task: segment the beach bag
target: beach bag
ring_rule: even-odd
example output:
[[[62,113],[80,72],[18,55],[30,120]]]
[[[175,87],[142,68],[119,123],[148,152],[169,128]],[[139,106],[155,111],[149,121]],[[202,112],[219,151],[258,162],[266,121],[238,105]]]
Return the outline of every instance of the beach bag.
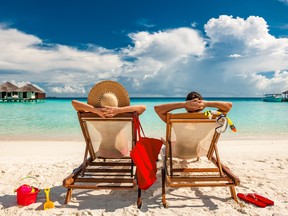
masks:
[[[132,150],[131,149],[130,155],[137,168],[136,171],[138,186],[141,190],[147,190],[151,186],[152,186],[157,179],[156,174],[157,170],[157,166],[156,162],[158,158],[158,155],[162,146],[163,142],[159,139],[146,137],[144,133],[143,129],[140,123],[139,118],[137,114],[133,115],[134,127],[134,132],[136,136],[136,144]],[[141,137],[141,130],[143,135]]]

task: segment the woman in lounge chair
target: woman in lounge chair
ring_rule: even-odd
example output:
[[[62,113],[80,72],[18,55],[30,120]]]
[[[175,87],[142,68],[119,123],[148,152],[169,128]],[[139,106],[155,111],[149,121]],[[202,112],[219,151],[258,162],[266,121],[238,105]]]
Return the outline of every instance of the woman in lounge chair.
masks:
[[[103,118],[112,118],[118,114],[125,113],[133,113],[135,112],[139,115],[143,113],[146,109],[146,105],[138,105],[130,106],[130,99],[128,93],[124,87],[120,84],[116,82],[112,81],[103,81],[98,83],[93,87],[89,93],[88,98],[88,103],[84,103],[76,100],[72,100],[72,104],[76,111],[81,111],[94,113],[98,115]],[[123,123],[119,125],[104,124],[106,125],[104,127],[103,124],[94,124],[93,128],[101,134],[101,140],[98,147],[95,146],[94,149],[97,156],[108,158],[121,158],[129,153],[128,147],[129,143],[127,136],[125,134],[125,123],[121,122]]]
[[[230,102],[216,101],[208,101],[204,100],[202,96],[199,93],[195,92],[191,92],[186,96],[186,101],[182,102],[178,102],[165,104],[157,105],[154,107],[155,111],[161,119],[165,122],[166,122],[167,113],[173,110],[178,109],[185,108],[187,112],[191,113],[194,112],[199,112],[206,108],[207,107],[212,107],[217,108],[219,112],[221,112],[225,114],[229,112],[232,107],[232,103]]]

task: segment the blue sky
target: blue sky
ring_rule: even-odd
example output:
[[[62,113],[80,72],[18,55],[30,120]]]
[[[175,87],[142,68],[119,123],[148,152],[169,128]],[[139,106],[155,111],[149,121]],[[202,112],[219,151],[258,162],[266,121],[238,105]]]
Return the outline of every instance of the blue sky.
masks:
[[[10,81],[20,86],[28,82],[36,85],[45,90],[48,96],[67,97],[87,96],[88,92],[95,83],[102,80],[111,79],[122,83],[132,96],[185,96],[187,92],[195,90],[206,96],[226,96],[231,97],[260,96],[264,93],[278,93],[288,90],[288,0],[193,0],[147,0],[143,1],[93,0],[18,0],[0,1],[0,82]]]

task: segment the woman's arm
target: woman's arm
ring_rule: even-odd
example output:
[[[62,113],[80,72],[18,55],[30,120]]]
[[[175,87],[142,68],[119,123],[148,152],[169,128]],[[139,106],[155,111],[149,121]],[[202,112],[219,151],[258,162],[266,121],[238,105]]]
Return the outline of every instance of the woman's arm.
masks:
[[[73,107],[74,105],[75,110],[80,111],[91,112],[97,114],[102,117],[112,117],[120,113],[126,113],[133,112],[137,112],[138,115],[142,114],[146,109],[146,106],[144,105],[127,106],[123,107],[109,107],[109,106],[101,108],[95,108],[91,105],[75,100],[73,100],[72,103]]]
[[[81,102],[76,100],[72,100],[72,104],[75,110],[78,111],[82,111],[91,112],[94,107],[86,103]]]
[[[137,112],[138,115],[140,115],[146,110],[146,106],[144,105],[135,105],[133,106],[117,107],[109,107],[109,106],[102,108],[102,110],[105,114],[106,117],[112,117],[120,113],[126,113]]]
[[[102,108],[94,108],[93,106],[86,103],[81,102],[76,100],[72,100],[72,104],[75,110],[78,111],[91,112],[96,114],[102,117],[105,117],[105,115],[103,111],[102,112]]]

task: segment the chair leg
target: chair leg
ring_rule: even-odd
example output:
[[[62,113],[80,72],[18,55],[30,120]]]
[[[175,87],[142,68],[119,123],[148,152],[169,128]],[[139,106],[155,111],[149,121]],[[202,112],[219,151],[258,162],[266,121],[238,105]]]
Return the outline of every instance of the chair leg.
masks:
[[[230,186],[229,188],[230,188],[231,197],[235,200],[236,203],[238,203],[238,200],[236,195],[236,191],[234,186]]]
[[[141,189],[139,187],[138,189],[138,193],[137,204],[137,208],[140,209],[142,205],[141,193]]]
[[[70,202],[72,195],[72,189],[71,188],[67,189],[67,191],[65,200],[65,204],[68,204]]]
[[[164,208],[165,208],[169,207],[167,205],[166,199],[165,188],[166,181],[165,183],[166,177],[165,168],[162,168],[161,172],[162,178],[162,201]]]

